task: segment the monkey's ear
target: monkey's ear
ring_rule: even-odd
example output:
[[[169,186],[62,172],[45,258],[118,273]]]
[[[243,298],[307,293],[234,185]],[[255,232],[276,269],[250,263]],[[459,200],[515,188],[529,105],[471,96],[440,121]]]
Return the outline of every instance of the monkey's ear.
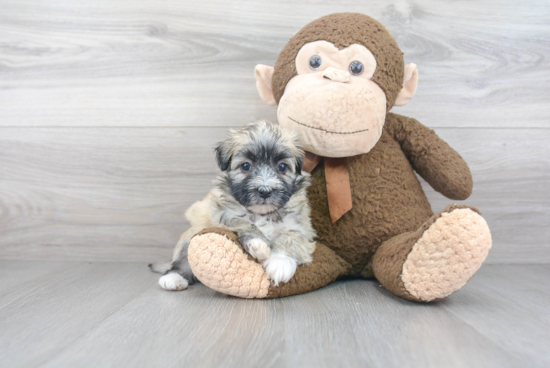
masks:
[[[272,88],[272,80],[274,69],[274,67],[258,64],[255,69],[256,86],[260,96],[264,102],[271,106],[275,106],[276,104]]]
[[[404,77],[403,86],[396,99],[395,106],[402,106],[406,104],[414,95],[416,91],[418,84],[418,70],[415,64],[412,63],[405,66],[405,70]]]
[[[231,162],[231,149],[230,144],[226,141],[221,143],[215,148],[216,156],[217,163],[221,171],[226,171],[228,169]]]

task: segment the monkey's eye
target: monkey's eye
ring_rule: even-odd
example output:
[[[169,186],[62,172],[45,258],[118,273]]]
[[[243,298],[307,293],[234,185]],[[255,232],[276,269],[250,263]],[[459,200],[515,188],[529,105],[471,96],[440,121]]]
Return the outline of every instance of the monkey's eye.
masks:
[[[249,171],[251,167],[250,163],[246,162],[244,162],[241,166],[242,171],[247,172]]]
[[[322,60],[320,56],[319,55],[315,55],[311,57],[309,61],[310,67],[312,70],[316,70],[319,69],[322,63]]]
[[[278,166],[278,171],[282,173],[285,173],[287,170],[287,165],[284,163],[280,163]]]
[[[352,61],[349,66],[349,70],[351,74],[355,75],[359,75],[363,73],[364,68],[362,63],[358,61]]]

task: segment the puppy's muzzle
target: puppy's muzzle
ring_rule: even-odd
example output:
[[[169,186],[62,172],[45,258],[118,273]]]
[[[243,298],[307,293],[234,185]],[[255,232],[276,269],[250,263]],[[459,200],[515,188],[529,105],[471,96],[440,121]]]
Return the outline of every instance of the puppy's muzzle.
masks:
[[[272,192],[272,189],[266,186],[262,186],[257,189],[259,195],[262,199],[266,199],[269,198]]]

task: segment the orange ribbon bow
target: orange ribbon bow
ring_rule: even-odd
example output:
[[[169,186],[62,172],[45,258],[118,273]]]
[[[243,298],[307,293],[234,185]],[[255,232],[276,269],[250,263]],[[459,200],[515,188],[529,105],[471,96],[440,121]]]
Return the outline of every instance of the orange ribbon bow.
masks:
[[[324,162],[328,201],[331,220],[333,224],[352,208],[352,200],[348,166],[345,158],[331,158],[325,157]],[[322,157],[306,151],[302,169],[309,173],[318,165]]]

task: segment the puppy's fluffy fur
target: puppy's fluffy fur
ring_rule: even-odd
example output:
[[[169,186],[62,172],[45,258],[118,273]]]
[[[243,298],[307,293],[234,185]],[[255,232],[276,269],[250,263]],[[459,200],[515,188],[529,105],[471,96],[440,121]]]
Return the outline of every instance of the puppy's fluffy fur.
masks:
[[[209,227],[219,227],[229,229],[237,234],[240,242],[249,254],[262,262],[268,276],[274,285],[289,281],[295,273],[297,265],[310,263],[315,246],[314,240],[315,234],[310,221],[310,209],[306,195],[306,189],[310,183],[309,174],[302,172],[303,151],[300,149],[298,139],[294,132],[284,131],[276,125],[263,120],[238,130],[230,130],[230,136],[216,148],[216,157],[218,165],[222,171],[215,181],[215,187],[203,200],[195,203],[188,209],[185,215],[192,227],[183,233],[175,248],[172,263],[161,263],[149,265],[154,272],[166,273],[158,282],[166,290],[182,290],[195,280],[187,261],[187,248],[192,237],[200,231]]]

